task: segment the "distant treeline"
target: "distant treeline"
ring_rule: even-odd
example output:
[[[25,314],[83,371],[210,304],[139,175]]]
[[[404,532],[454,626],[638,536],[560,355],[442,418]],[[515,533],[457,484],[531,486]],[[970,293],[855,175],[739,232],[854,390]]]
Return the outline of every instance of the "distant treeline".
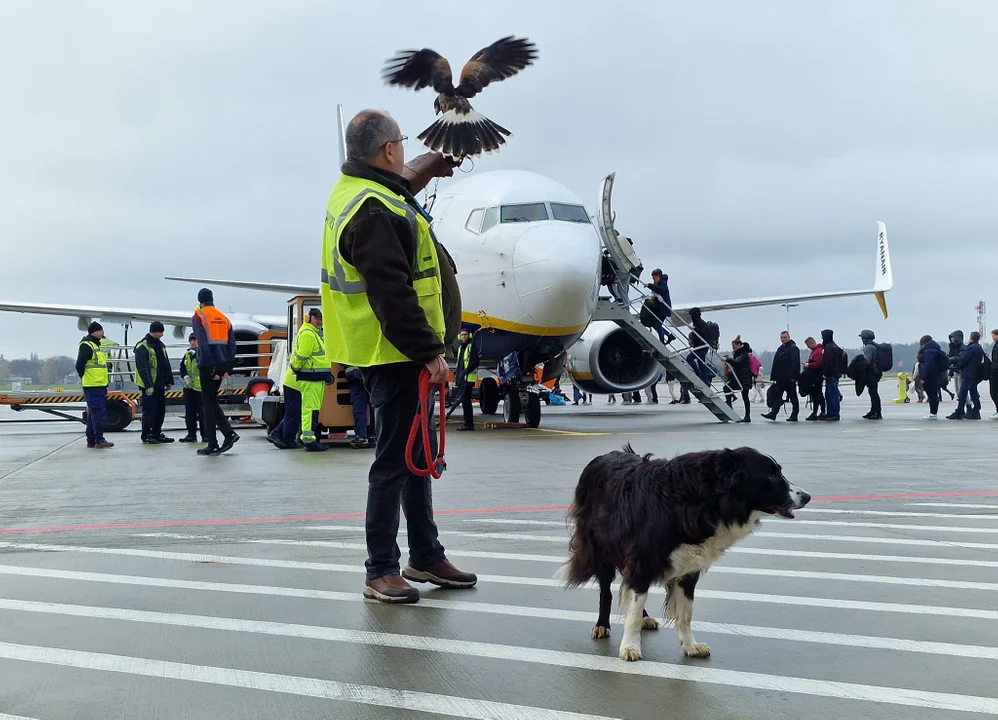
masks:
[[[8,383],[11,378],[31,378],[32,384],[46,385],[59,383],[62,379],[75,370],[75,359],[67,356],[54,356],[42,359],[35,352],[28,358],[9,360],[0,355],[0,383]]]

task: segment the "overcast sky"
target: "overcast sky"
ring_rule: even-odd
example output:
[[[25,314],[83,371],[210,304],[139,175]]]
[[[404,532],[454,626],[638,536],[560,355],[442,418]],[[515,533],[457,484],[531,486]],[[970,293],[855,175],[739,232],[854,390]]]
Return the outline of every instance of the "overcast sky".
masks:
[[[501,153],[477,161],[475,171],[516,167],[541,172],[567,185],[593,210],[601,177],[615,170],[617,227],[632,238],[645,265],[667,270],[676,302],[867,287],[873,283],[876,220],[888,223],[896,287],[887,297],[892,316],[885,322],[871,297],[806,304],[792,310],[791,329],[800,338],[831,326],[847,346],[864,327],[898,343],[975,327],[978,299],[994,301],[992,325],[998,325],[998,298],[993,293],[998,265],[998,133],[998,56],[994,41],[998,2],[984,1],[768,2],[565,3],[509,2],[475,11],[465,2],[423,4],[303,2],[68,2],[23,0],[0,3],[0,300],[193,309],[197,286],[164,281],[168,273],[310,283],[317,280],[325,202],[338,175],[334,107],[342,101],[348,116],[365,107],[389,108],[409,136],[408,155],[423,151],[415,137],[432,119],[432,94],[384,87],[378,77],[385,59],[399,49],[430,46],[449,58],[455,73],[474,51],[508,33],[529,37],[539,45],[539,61],[518,76],[486,89],[474,105],[515,134]],[[28,352],[74,354],[79,335],[75,319],[0,313],[0,352],[10,359]],[[787,315],[780,307],[716,313],[725,340],[739,333],[759,350],[774,346]],[[222,309],[283,313],[283,296],[218,288],[215,298]]]

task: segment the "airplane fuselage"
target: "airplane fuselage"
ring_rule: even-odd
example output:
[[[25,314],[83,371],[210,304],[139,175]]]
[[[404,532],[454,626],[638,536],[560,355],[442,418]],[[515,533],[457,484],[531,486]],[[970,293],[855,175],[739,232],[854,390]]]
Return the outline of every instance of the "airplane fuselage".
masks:
[[[559,183],[533,172],[506,170],[483,173],[456,183],[439,195],[432,209],[434,233],[455,259],[462,298],[463,327],[475,333],[481,358],[495,361],[513,352],[523,353],[523,359],[532,364],[555,357],[576,342],[590,322],[597,300],[601,254],[600,238],[578,197]]]

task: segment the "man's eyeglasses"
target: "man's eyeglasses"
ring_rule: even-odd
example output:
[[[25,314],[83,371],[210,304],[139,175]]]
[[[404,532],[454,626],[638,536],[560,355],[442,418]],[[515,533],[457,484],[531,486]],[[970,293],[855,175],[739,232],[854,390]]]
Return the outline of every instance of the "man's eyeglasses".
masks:
[[[404,135],[400,138],[395,140],[390,140],[384,143],[381,147],[382,148],[388,145],[394,143],[399,143],[404,145],[408,138],[408,137]]]

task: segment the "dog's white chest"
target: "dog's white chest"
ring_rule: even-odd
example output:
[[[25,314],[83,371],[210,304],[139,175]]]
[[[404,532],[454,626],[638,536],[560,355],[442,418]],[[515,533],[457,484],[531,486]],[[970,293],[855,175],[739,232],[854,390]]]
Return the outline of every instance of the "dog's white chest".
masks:
[[[710,538],[699,544],[683,544],[676,548],[669,557],[671,568],[666,580],[705,570],[719,558],[728,548],[749,535],[758,527],[754,520],[746,524],[734,526],[721,526]]]

